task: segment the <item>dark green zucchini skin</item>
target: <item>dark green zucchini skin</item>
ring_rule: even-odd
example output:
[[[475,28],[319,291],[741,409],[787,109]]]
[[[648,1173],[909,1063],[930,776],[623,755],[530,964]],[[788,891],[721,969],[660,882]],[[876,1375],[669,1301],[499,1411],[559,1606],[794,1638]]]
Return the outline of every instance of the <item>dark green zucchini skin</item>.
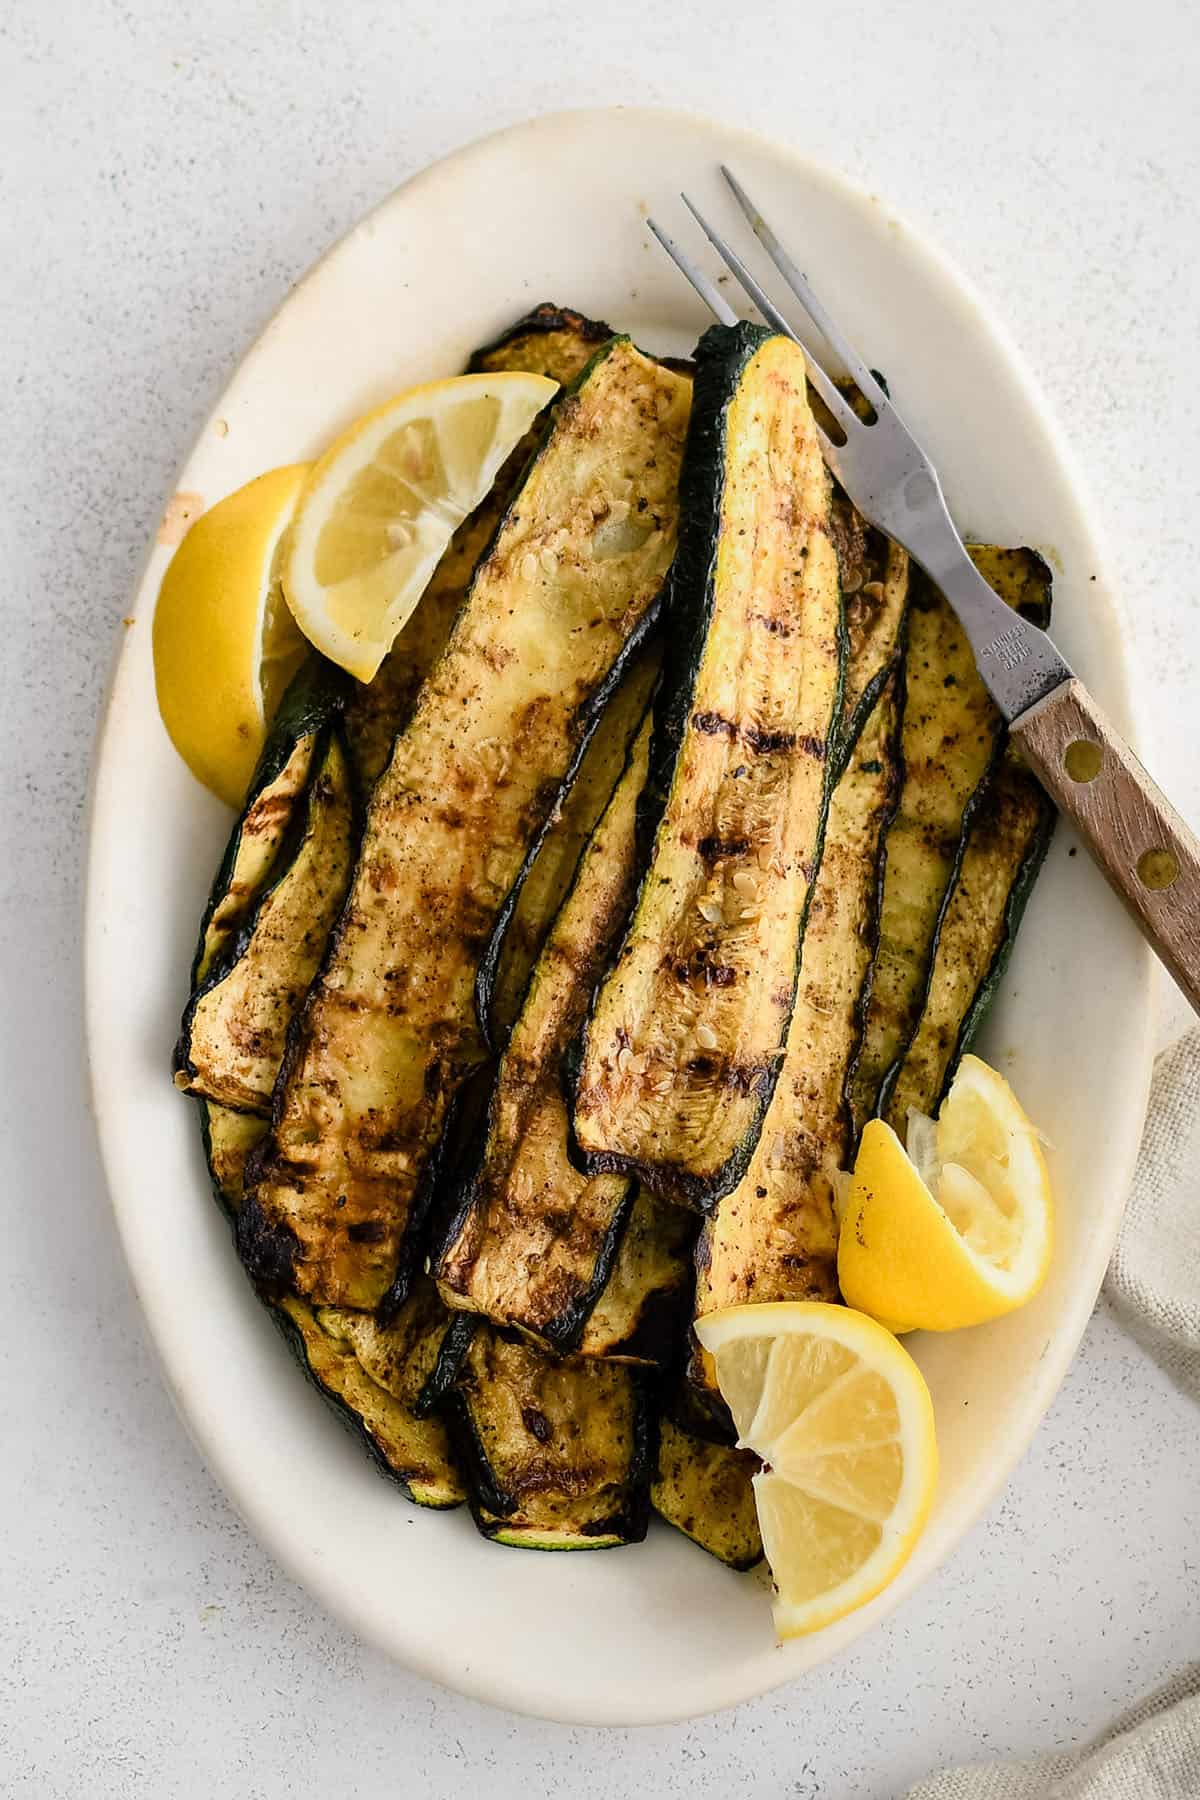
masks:
[[[477,1330],[484,1326],[480,1315],[458,1313],[451,1316],[433,1369],[425,1382],[414,1407],[417,1418],[427,1417],[444,1408],[456,1381],[464,1359]]]
[[[630,916],[636,916],[650,876],[656,836],[664,814],[692,710],[695,686],[716,603],[716,570],[728,435],[728,411],[749,363],[774,333],[744,320],[733,327],[714,325],[701,337],[695,353],[693,403],[680,484],[680,539],[665,599],[663,671],[656,699],[647,780],[638,805],[638,848],[642,877]],[[706,1213],[741,1180],[750,1163],[778,1079],[781,1058],[755,1080],[753,1122],[737,1147],[713,1176],[704,1179],[676,1169],[667,1189],[647,1166],[628,1156],[589,1149],[579,1142],[575,1115],[591,1017],[563,1062],[573,1102],[569,1146],[572,1161],[587,1173],[628,1173],[672,1201]],[[789,983],[794,1004],[804,930],[821,856],[834,775],[836,731],[841,709],[847,650],[844,616],[838,632],[838,676],[829,711],[829,727],[824,746],[825,782],[811,873],[801,915]]]
[[[263,791],[279,778],[300,739],[325,733],[343,710],[350,691],[350,677],[314,654],[296,673],[285,692],[268,733],[264,747],[249,786],[243,808],[227,842],[203,915],[191,970],[191,987],[196,988],[214,913],[226,894],[236,865],[247,813]]]

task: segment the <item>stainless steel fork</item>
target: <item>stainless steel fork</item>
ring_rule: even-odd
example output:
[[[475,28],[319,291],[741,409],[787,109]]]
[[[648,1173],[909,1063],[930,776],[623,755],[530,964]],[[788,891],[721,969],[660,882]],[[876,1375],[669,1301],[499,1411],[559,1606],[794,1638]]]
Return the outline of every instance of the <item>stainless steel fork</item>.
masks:
[[[884,389],[821,304],[807,280],[729,169],[721,169],[751,227],[816,330],[868,402],[873,416],[862,420],[739,256],[684,195],[685,205],[767,324],[802,345],[813,387],[825,403],[843,442],[817,426],[828,466],[863,516],[903,546],[944,594],[967,634],[980,674],[1027,759],[1049,794],[1078,829],[1089,850],[1192,1005],[1200,1013],[1200,843],[1154,783],[1046,634],[1014,613],[978,574],[950,516],[935,467],[903,421]],[[716,287],[652,219],[648,223],[653,233],[721,324],[734,325],[739,318]]]

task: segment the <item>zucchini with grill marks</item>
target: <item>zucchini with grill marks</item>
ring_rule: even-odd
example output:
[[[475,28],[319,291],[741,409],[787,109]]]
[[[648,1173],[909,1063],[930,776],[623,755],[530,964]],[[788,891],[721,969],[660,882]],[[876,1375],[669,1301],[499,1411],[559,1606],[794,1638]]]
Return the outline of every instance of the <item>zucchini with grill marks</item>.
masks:
[[[909,559],[905,551],[864,520],[840,490],[834,490],[831,517],[842,588],[846,655],[841,721],[837,735],[839,771],[862,732],[883,687],[891,675],[899,652],[909,590]]]
[[[495,341],[474,352],[467,365],[468,372],[524,372],[541,374],[565,384],[573,381],[597,349],[615,335],[610,325],[569,309],[544,301],[513,324]]]
[[[205,947],[201,960],[205,971],[186,1009],[175,1059],[175,1082],[180,1089],[246,1112],[267,1113],[289,1023],[317,969],[350,881],[356,837],[356,805],[348,759],[340,730],[325,728],[312,752],[313,772],[266,881],[235,926],[222,929],[220,952],[213,958]]]
[[[513,1327],[556,1354],[576,1349],[611,1274],[634,1207],[637,1185],[622,1175],[582,1175],[569,1163],[567,1106],[561,1083],[561,1061],[585,1014],[589,997],[628,913],[635,877],[636,806],[645,780],[652,721],[643,703],[643,717],[622,774],[581,860],[574,883],[554,922],[499,1068],[490,1104],[482,1158],[433,1267],[447,1305],[481,1312],[499,1325]],[[640,1336],[644,1313],[663,1312],[663,1283],[674,1298],[682,1287],[684,1259],[654,1258],[658,1240],[642,1208],[631,1249],[641,1252],[627,1258],[599,1331],[610,1355]]]
[[[827,805],[830,740],[839,716],[843,645],[837,558],[830,534],[830,487],[807,398],[804,356],[792,341],[746,324],[712,328],[701,341],[680,503],[682,525],[645,808],[646,836],[653,839],[632,920],[616,961],[600,987],[585,1029],[573,1119],[579,1155],[591,1172],[627,1173],[667,1200],[707,1209],[740,1180],[755,1148],[779,1070],[794,998],[808,896],[820,857]]]
[[[338,1309],[314,1309],[294,1295],[283,1295],[275,1304],[275,1313],[295,1336],[293,1345],[302,1364],[342,1418],[363,1441],[378,1465],[416,1505],[443,1510],[459,1505],[468,1496],[441,1420],[416,1418],[406,1390],[425,1365],[421,1352],[437,1346],[445,1320],[431,1288],[418,1285],[386,1332],[393,1341],[387,1363],[406,1376],[398,1394],[372,1378],[353,1340],[341,1334],[341,1326],[354,1315],[339,1313]],[[385,1329],[369,1318],[362,1323],[379,1333]]]
[[[665,1417],[661,1420],[656,1471],[651,1487],[651,1503],[656,1514],[734,1570],[747,1571],[760,1561],[764,1554],[751,1481],[760,1464],[752,1453],[710,1441]]]
[[[1054,808],[1031,773],[1008,750],[970,826],[938,925],[927,987],[915,1033],[885,1081],[879,1110],[904,1139],[910,1108],[935,1116],[963,1054],[969,1049],[1004,973],[1023,911],[1049,845],[1055,820]]]
[[[616,1247],[606,1280],[586,1320],[576,1348],[578,1355],[662,1366],[670,1359],[678,1340],[680,1323],[691,1288],[691,1252],[695,1241],[697,1220],[687,1209],[676,1207],[639,1188],[617,1233]]]
[[[481,1032],[491,1047],[505,1044],[521,1006],[532,969],[575,875],[585,846],[612,795],[645,712],[660,667],[661,650],[656,638],[639,654],[598,723],[575,776],[529,853],[514,885],[506,897],[482,957],[476,979],[476,1010]]]
[[[286,690],[270,729],[240,816],[229,839],[203,917],[191,977],[193,990],[201,986],[267,885],[312,772],[314,754],[342,706],[346,690],[345,677],[315,656],[298,671]]]
[[[365,793],[369,791],[386,764],[396,736],[409,721],[421,684],[444,649],[473,572],[496,532],[538,440],[539,429],[536,425],[504,464],[490,493],[457,529],[417,607],[371,683],[357,686],[346,711],[346,729],[357,776]],[[474,353],[467,367],[472,372],[510,371],[540,373],[569,387],[601,345],[614,335],[607,326],[566,309],[543,305],[513,326],[497,343]]]
[[[676,543],[678,477],[691,385],[618,338],[592,360],[574,391],[556,403],[547,435],[474,579],[453,631],[373,792],[354,880],[322,971],[294,1025],[274,1101],[273,1127],[239,1218],[239,1249],[255,1277],[321,1303],[369,1309],[400,1304],[417,1255],[428,1190],[427,1168],[453,1094],[484,1053],[472,1007],[476,967],[501,905],[594,724],[651,624]]]
[[[850,1160],[851,1128],[845,1085],[862,1029],[877,931],[884,837],[899,789],[898,716],[899,657],[894,653],[889,675],[851,751],[831,800],[823,858],[809,913],[797,999],[790,1024],[786,1058],[755,1154],[743,1179],[704,1222],[696,1250],[696,1316],[731,1305],[792,1299],[835,1301],[837,1232],[833,1205],[834,1177]],[[712,1398],[716,1392],[711,1360],[694,1343],[689,1374]],[[894,652],[900,621],[893,621]]]
[[[367,1448],[376,1464],[417,1504],[440,1509],[459,1505],[467,1496],[441,1420],[416,1418],[412,1406],[436,1358],[447,1318],[430,1283],[422,1282],[392,1325],[384,1329],[373,1317],[332,1309],[314,1310],[295,1296],[285,1295],[269,1305],[287,1341],[316,1387]],[[268,1127],[264,1119],[201,1101],[206,1154],[218,1199],[228,1213],[235,1216],[242,1200],[245,1158]]]
[[[897,810],[888,831],[879,942],[862,1045],[849,1087],[855,1138],[878,1107],[884,1080],[918,1025],[938,924],[975,810],[983,800],[1006,741],[1004,722],[978,675],[968,641],[950,607],[924,576],[915,571],[909,614],[901,745],[904,774]],[[1039,622],[1047,616],[1049,571],[1035,551],[970,546],[972,560],[1003,599]]]
[[[556,1362],[528,1344],[508,1340],[485,1324],[474,1332],[445,1401],[446,1418],[470,1479],[472,1510],[481,1533],[503,1544],[542,1550],[600,1549],[640,1541],[647,1530],[655,1422],[642,1377],[624,1365],[595,1361]]]

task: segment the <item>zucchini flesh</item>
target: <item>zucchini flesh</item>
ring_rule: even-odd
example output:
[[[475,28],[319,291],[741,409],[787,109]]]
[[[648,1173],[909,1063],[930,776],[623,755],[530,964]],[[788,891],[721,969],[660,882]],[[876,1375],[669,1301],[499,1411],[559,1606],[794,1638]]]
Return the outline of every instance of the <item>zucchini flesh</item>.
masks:
[[[472,1510],[481,1532],[501,1543],[535,1549],[599,1549],[640,1541],[647,1530],[652,1459],[652,1415],[640,1376],[620,1364],[592,1361],[555,1362],[528,1344],[510,1341],[484,1324],[473,1334],[445,1403],[448,1422],[472,1482]]]
[[[965,843],[973,812],[985,795],[1005,742],[1005,724],[979,677],[968,642],[949,605],[922,574],[915,572],[909,614],[901,745],[904,774],[897,811],[888,831],[878,950],[862,1044],[849,1089],[855,1138],[878,1107],[885,1078],[917,1028],[928,979],[938,922]],[[1036,617],[1045,614],[1049,574],[1042,559],[1031,551],[972,546],[970,552],[981,572],[1008,603]]]
[[[665,1417],[661,1420],[656,1471],[651,1487],[651,1503],[656,1514],[734,1570],[748,1570],[761,1560],[763,1551],[751,1481],[760,1464],[752,1453],[710,1441]]]
[[[599,989],[586,1027],[573,1115],[578,1149],[591,1171],[629,1173],[666,1199],[706,1209],[737,1184],[753,1152],[776,1080],[795,991],[805,908],[824,832],[830,738],[838,717],[843,648],[837,559],[830,535],[830,487],[807,398],[804,357],[793,341],[743,324],[712,328],[701,341],[681,498],[681,544],[672,590],[666,669],[652,752],[645,820],[656,827],[634,913],[618,958]]]
[[[490,493],[457,529],[417,607],[371,683],[357,686],[346,713],[346,730],[357,775],[364,792],[369,791],[387,763],[396,736],[410,720],[420,686],[444,649],[476,566],[492,540],[539,438],[536,425],[504,464]],[[474,353],[467,367],[472,372],[514,371],[540,373],[569,387],[599,346],[614,335],[606,325],[569,310],[544,304],[519,321],[498,342]]]
[[[576,1348],[579,1355],[662,1366],[670,1359],[678,1341],[680,1321],[691,1287],[690,1255],[696,1235],[696,1219],[686,1209],[678,1208],[639,1187],[624,1220],[618,1224],[616,1250],[605,1282],[586,1320]]]
[[[789,1030],[785,1062],[755,1154],[743,1179],[704,1222],[696,1250],[696,1316],[731,1305],[792,1299],[837,1300],[837,1229],[833,1205],[835,1173],[850,1162],[851,1125],[844,1087],[861,1034],[877,930],[883,842],[899,788],[898,705],[899,668],[894,658],[891,672],[854,744],[831,801],[822,863],[809,912],[799,988]],[[695,1343],[688,1374],[711,1397],[717,1394],[711,1360]]]
[[[600,718],[585,751],[577,773],[530,851],[516,880],[505,899],[480,963],[476,979],[476,1009],[480,1030],[491,1047],[506,1043],[524,998],[530,974],[574,877],[586,844],[610,800],[647,707],[661,662],[661,648],[655,640],[641,652]]]
[[[609,325],[568,308],[542,302],[508,328],[497,340],[475,351],[467,364],[468,372],[536,372],[566,385],[575,379],[598,348],[616,335]]]
[[[219,911],[221,948],[214,957],[206,944],[201,959],[204,973],[189,1002],[176,1055],[176,1086],[245,1112],[267,1113],[289,1023],[317,968],[349,883],[355,845],[356,807],[349,765],[341,733],[333,729],[323,732],[311,756],[313,770],[294,825],[284,836],[266,881],[233,927],[223,906]],[[243,820],[243,839],[250,814],[262,808],[260,798]]]
[[[330,723],[342,706],[345,692],[345,678],[315,656],[298,671],[285,692],[271,726],[241,814],[228,841],[203,916],[191,976],[193,991],[201,985],[265,888],[294,818],[297,801],[307,786],[312,770],[314,754]]]
[[[610,1275],[634,1208],[635,1184],[620,1174],[585,1175],[572,1167],[568,1154],[568,1119],[560,1072],[563,1055],[583,1020],[588,1000],[628,912],[634,884],[636,811],[648,764],[651,718],[643,705],[643,717],[624,770],[581,860],[574,883],[553,925],[501,1063],[490,1103],[482,1157],[434,1268],[446,1304],[476,1311],[559,1354],[577,1348]],[[608,1354],[637,1337],[642,1312],[654,1313],[664,1287],[677,1296],[682,1280],[682,1260],[665,1257],[643,1207],[631,1249],[599,1330]]]
[[[325,1309],[318,1313],[294,1296],[283,1295],[272,1305],[273,1315],[307,1374],[383,1470],[416,1504],[437,1508],[457,1506],[467,1497],[442,1421],[416,1418],[411,1407],[435,1359],[445,1324],[445,1315],[430,1283],[424,1283],[387,1330],[370,1317]],[[216,1194],[226,1212],[235,1215],[241,1203],[246,1158],[267,1129],[266,1120],[203,1101],[201,1107],[206,1154]]]
[[[906,551],[865,521],[841,491],[835,489],[830,513],[841,578],[846,655],[839,742],[839,770],[863,730],[883,686],[894,670],[909,593],[909,561]]]
[[[347,1423],[365,1443],[378,1465],[415,1504],[436,1509],[456,1507],[467,1497],[442,1421],[414,1416],[409,1402],[372,1380],[350,1341],[326,1324],[324,1317],[294,1295],[283,1295],[274,1304],[276,1316],[285,1323],[304,1368]],[[401,1337],[400,1359],[407,1356],[410,1369],[419,1366],[419,1358],[409,1353],[414,1344],[419,1346],[425,1320],[421,1312],[429,1296],[417,1288],[391,1329]]]
[[[215,1194],[224,1211],[232,1218],[242,1202],[246,1161],[265,1133],[268,1127],[267,1120],[201,1100],[200,1107],[202,1137],[206,1159]]]
[[[691,385],[617,338],[590,363],[577,388],[554,406],[550,430],[472,584],[454,630],[372,795],[358,865],[323,968],[296,1023],[275,1095],[273,1129],[239,1220],[239,1247],[252,1274],[319,1302],[368,1309],[403,1300],[428,1199],[427,1168],[454,1091],[484,1053],[473,1017],[474,971],[502,901],[598,714],[648,627],[675,548],[679,470]]]
[[[969,828],[958,868],[939,921],[926,992],[915,1032],[884,1084],[880,1112],[904,1139],[910,1109],[936,1115],[962,1055],[971,1045],[1006,966],[1024,908],[1049,844],[1055,818],[1054,808],[1029,770],[1008,750]]]

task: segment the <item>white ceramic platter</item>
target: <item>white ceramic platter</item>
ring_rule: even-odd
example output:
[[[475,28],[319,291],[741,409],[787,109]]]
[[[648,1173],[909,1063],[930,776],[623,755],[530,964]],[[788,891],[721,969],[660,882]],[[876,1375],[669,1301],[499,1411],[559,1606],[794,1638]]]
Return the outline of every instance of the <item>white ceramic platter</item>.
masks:
[[[553,1719],[603,1723],[652,1722],[705,1713],[804,1675],[898,1605],[953,1547],[1014,1467],[1061,1379],[1092,1307],[1120,1215],[1143,1115],[1152,1040],[1150,957],[1086,859],[1059,832],[981,1048],[1007,1074],[1052,1142],[1061,1228],[1051,1279],[1034,1305],[992,1326],[914,1344],[935,1399],[943,1471],[935,1513],[915,1556],[887,1594],[822,1635],[776,1648],[761,1582],[732,1574],[659,1525],[640,1547],[593,1555],[538,1555],[485,1544],[465,1514],[421,1514],[382,1480],[304,1380],[241,1275],[206,1182],[194,1110],[174,1092],[168,1071],[198,919],[230,820],[177,760],[156,715],[151,662],[150,617],[170,548],[153,547],[115,674],[95,772],[86,937],[90,1060],[104,1160],[129,1265],[175,1400],[201,1451],[261,1541],[334,1612],[412,1669],[473,1696]],[[298,285],[236,373],[178,480],[207,506],[266,467],[315,455],[352,416],[412,382],[460,369],[469,351],[544,298],[611,319],[651,350],[685,352],[708,321],[645,230],[648,209],[695,246],[676,194],[685,185],[719,222],[738,228],[716,170],[725,159],[742,177],[934,453],[960,526],[980,540],[1038,545],[1056,568],[1055,630],[1065,650],[1121,727],[1130,728],[1126,670],[1100,554],[1062,443],[1008,342],[955,273],[881,204],[824,170],[762,140],[671,113],[613,110],[546,117],[469,147],[409,182],[352,232]]]

